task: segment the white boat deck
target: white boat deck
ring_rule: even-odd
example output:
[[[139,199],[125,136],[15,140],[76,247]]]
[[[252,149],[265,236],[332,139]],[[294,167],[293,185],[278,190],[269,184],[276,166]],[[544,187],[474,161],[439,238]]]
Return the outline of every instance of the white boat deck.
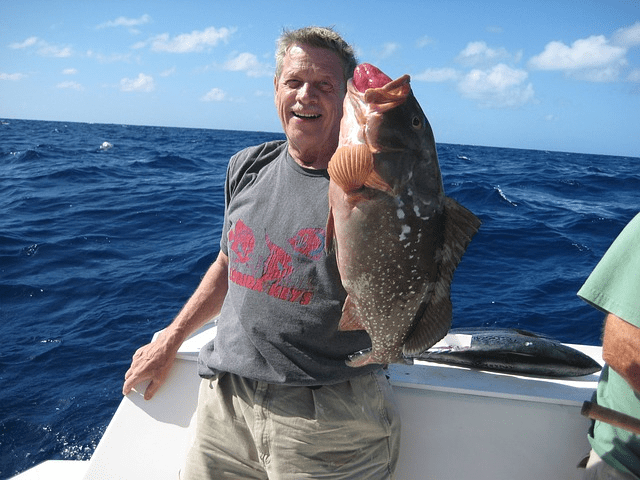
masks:
[[[590,422],[579,414],[582,403],[590,399],[597,384],[598,374],[568,379],[554,379],[487,372],[417,361],[413,366],[391,365],[389,373],[402,418],[402,449],[395,479],[456,479],[526,480],[581,479],[581,473],[575,466],[589,451],[586,433]],[[47,462],[17,476],[16,480],[99,479],[120,480],[175,479],[187,450],[192,432],[199,380],[194,363],[200,347],[215,335],[215,327],[209,324],[187,341],[181,348],[169,379],[151,401],[144,401],[141,393],[133,392],[124,398],[107,429],[90,462],[67,461]],[[601,347],[571,345],[596,359],[602,364]]]

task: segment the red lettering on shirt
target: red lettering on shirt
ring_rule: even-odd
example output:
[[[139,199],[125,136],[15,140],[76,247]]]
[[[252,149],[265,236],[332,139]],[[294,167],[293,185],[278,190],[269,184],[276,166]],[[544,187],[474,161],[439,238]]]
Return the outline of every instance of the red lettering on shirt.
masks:
[[[288,276],[293,272],[293,268],[291,264],[292,257],[283,249],[271,242],[268,235],[266,235],[266,243],[269,249],[270,254],[264,265],[264,272],[262,277],[265,281],[276,280],[280,280]]]

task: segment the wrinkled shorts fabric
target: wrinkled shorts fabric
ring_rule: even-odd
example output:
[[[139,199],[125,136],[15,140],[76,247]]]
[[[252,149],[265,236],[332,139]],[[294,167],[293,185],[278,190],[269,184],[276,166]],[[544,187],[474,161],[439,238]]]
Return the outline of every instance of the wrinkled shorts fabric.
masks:
[[[635,480],[638,478],[631,474],[620,471],[606,463],[595,451],[591,450],[588,462],[585,469],[584,480]]]
[[[203,380],[200,387],[195,438],[180,475],[181,480],[210,479],[281,479],[285,480],[317,478],[336,479],[392,479],[399,453],[400,433],[400,420],[392,395],[390,383],[381,371],[360,376],[346,382],[316,388],[267,384],[227,373],[213,380]]]

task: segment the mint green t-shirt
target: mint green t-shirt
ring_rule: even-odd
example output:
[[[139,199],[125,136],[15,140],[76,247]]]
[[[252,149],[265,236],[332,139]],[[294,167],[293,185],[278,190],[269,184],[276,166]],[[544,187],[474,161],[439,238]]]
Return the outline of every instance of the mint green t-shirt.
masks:
[[[611,313],[635,326],[640,328],[640,213],[628,224],[612,244],[578,292],[578,296],[602,311]],[[599,456],[611,466],[640,478],[640,437],[627,431],[597,420],[589,440],[592,447]],[[600,377],[597,390],[597,404],[633,416],[640,419],[640,395],[632,389],[628,383],[612,369],[605,365]]]

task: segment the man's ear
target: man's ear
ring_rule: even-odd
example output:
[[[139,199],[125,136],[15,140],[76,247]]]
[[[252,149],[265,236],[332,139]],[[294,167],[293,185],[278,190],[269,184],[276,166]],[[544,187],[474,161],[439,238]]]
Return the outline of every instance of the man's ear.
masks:
[[[278,82],[278,78],[275,74],[274,77],[274,102],[276,105],[277,108],[277,100]]]

